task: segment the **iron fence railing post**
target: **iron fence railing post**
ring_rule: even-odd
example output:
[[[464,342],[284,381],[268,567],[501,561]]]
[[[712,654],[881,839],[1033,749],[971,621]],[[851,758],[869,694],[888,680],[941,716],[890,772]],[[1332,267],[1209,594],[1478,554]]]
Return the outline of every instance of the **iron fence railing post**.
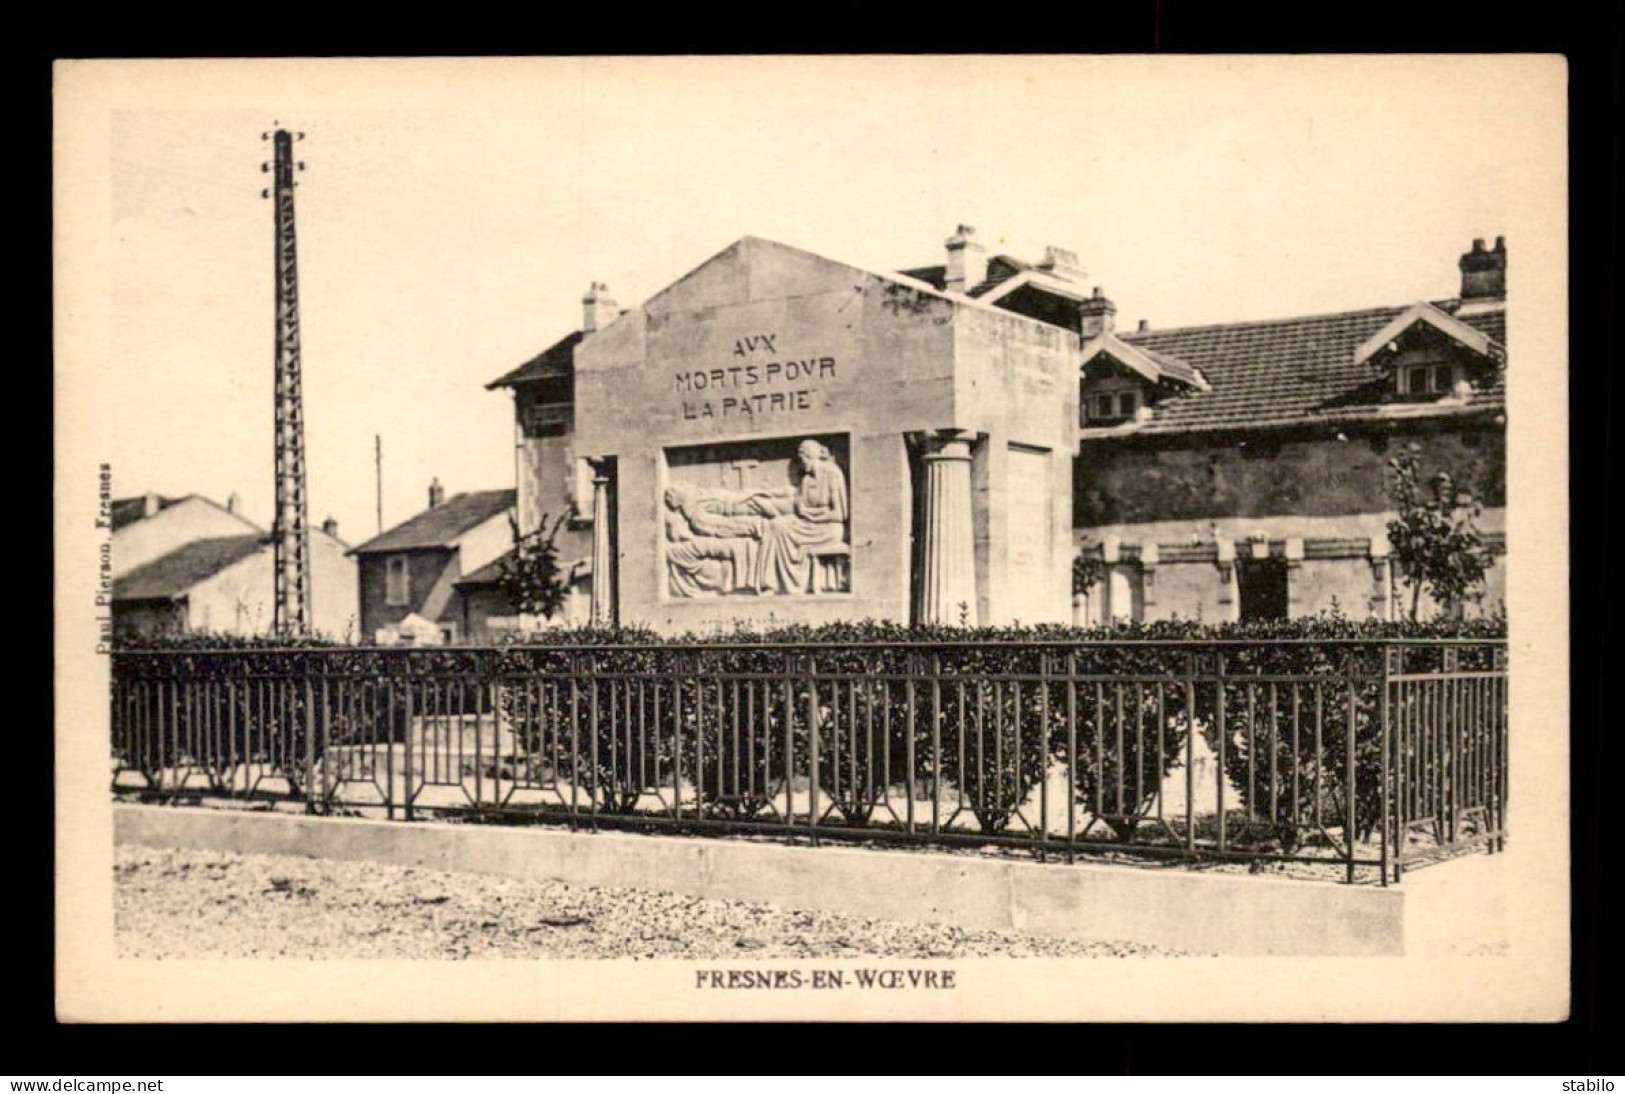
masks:
[[[931,833],[937,835],[940,831],[940,811],[942,770],[941,749],[942,697],[941,689],[942,663],[940,650],[933,650],[931,656],[931,676],[932,694],[931,715],[932,749],[930,790],[932,795],[931,808]]]
[[[306,814],[315,812],[315,736],[316,732],[315,701],[315,689],[308,672],[304,678],[304,767],[303,794]]]
[[[906,674],[906,724],[905,728],[906,768],[905,772],[907,793],[905,831],[911,835],[915,832],[916,764],[916,738],[917,726],[916,703],[916,675],[918,668],[917,655],[912,653],[904,662]]]
[[[1220,853],[1227,851],[1227,823],[1225,799],[1225,790],[1228,779],[1226,756],[1227,752],[1227,739],[1226,712],[1227,702],[1225,672],[1226,668],[1226,655],[1220,650],[1215,652],[1216,682],[1216,704],[1215,733],[1217,748],[1215,780],[1217,807],[1217,848]]]
[[[1048,654],[1040,648],[1040,694],[1038,735],[1040,811],[1039,836],[1039,860],[1044,861],[1045,847],[1049,841],[1048,786],[1052,760],[1051,733],[1049,721],[1050,683]],[[933,814],[934,828],[936,820]]]
[[[783,728],[782,739],[784,754],[783,780],[785,797],[785,811],[784,820],[787,828],[795,828],[794,794],[795,768],[794,731],[795,709],[793,694],[793,671],[786,654],[780,664],[783,710]]]
[[[1068,649],[1068,669],[1066,685],[1067,693],[1067,749],[1066,772],[1068,859],[1069,864],[1076,862],[1077,746],[1077,650]]]
[[[395,819],[396,804],[394,758],[395,753],[394,732],[396,724],[396,677],[385,674],[379,680],[383,691],[386,723],[384,727],[386,779],[385,797],[386,801],[386,816],[391,820]],[[379,735],[378,728],[375,723],[373,738],[375,745]]]
[[[1497,706],[1497,794],[1499,805],[1498,828],[1500,835],[1497,845],[1498,852],[1504,850],[1509,837],[1510,798],[1509,793],[1509,769],[1510,675],[1503,651],[1503,662],[1497,683],[1499,695]]]
[[[1199,660],[1195,653],[1186,654],[1185,703],[1186,729],[1184,774],[1185,794],[1186,851],[1188,855],[1195,856],[1197,831],[1194,796],[1195,783],[1194,758],[1195,743],[1199,730],[1196,711],[1196,691]]]
[[[1346,755],[1344,845],[1347,858],[1346,879],[1349,884],[1354,883],[1356,870],[1357,808],[1358,795],[1356,758],[1357,746],[1357,703],[1358,681],[1356,648],[1350,647],[1347,652],[1346,676],[1347,696],[1347,726],[1345,735]]]
[[[410,821],[414,820],[414,810],[416,794],[416,779],[414,771],[414,678],[410,672],[410,659],[408,656],[404,698],[404,732],[403,779],[402,800],[405,820]]]
[[[808,749],[808,822],[810,839],[814,846],[818,846],[819,795],[820,721],[817,697],[817,688],[812,657],[808,655],[801,658],[803,684],[807,691],[807,704],[806,708]]]
[[[492,781],[493,785],[492,802],[493,806],[499,808],[503,805],[502,785],[502,770],[503,766],[502,743],[503,712],[502,707],[502,683],[499,665],[494,668],[495,675],[490,685],[490,698],[493,751]]]
[[[1381,766],[1381,800],[1379,818],[1379,849],[1381,886],[1389,885],[1389,867],[1392,818],[1390,814],[1390,729],[1391,713],[1389,689],[1391,649],[1385,644],[1380,648],[1381,658],[1381,669],[1379,701],[1380,744]]]
[[[600,705],[597,666],[595,660],[588,656],[588,679],[590,683],[588,760],[590,781],[588,809],[589,813],[589,830],[597,832],[600,801],[603,793],[599,734],[600,728]],[[680,804],[680,795],[675,800]],[[611,793],[616,789],[612,786]]]
[[[568,664],[568,679],[570,687],[570,796],[568,808],[568,816],[571,829],[575,830],[578,822],[579,808],[579,792],[582,776],[579,745],[580,715],[580,672],[581,662],[573,657]]]

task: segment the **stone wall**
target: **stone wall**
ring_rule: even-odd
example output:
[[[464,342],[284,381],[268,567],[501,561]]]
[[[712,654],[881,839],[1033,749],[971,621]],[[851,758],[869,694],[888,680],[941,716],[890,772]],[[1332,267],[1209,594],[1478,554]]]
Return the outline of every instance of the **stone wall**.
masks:
[[[1485,419],[1442,424],[1407,423],[1379,433],[1345,432],[1346,440],[1327,437],[1278,439],[1264,432],[1213,439],[1162,437],[1087,440],[1082,444],[1074,478],[1075,519],[1078,527],[1267,516],[1327,516],[1381,511],[1389,508],[1387,462],[1405,443],[1418,443],[1426,472],[1444,471],[1475,491],[1486,506],[1505,506],[1505,428]]]

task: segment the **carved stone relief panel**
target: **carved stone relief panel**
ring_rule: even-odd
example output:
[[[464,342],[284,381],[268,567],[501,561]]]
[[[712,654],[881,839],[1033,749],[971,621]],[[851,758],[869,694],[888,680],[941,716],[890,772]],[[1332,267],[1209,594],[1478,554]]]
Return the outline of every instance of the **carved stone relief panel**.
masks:
[[[732,596],[815,596],[850,592],[850,499],[847,438],[834,435],[783,438],[667,449],[662,508],[664,516],[663,555],[667,595],[681,599]]]

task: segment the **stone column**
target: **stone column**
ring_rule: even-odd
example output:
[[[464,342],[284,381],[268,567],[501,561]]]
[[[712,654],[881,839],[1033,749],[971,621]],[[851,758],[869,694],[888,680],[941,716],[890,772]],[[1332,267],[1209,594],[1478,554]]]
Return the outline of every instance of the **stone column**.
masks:
[[[1122,602],[1126,583],[1120,579],[1118,568],[1122,560],[1121,537],[1109,534],[1101,540],[1101,556],[1104,567],[1101,584],[1102,590],[1099,615],[1099,621],[1102,626],[1110,626],[1124,615],[1125,607]],[[1128,590],[1126,615],[1132,617],[1132,592]]]
[[[1369,554],[1373,577],[1373,589],[1370,603],[1371,613],[1379,619],[1388,621],[1393,619],[1392,571],[1390,555],[1390,543],[1385,535],[1380,534],[1370,539]]]
[[[1153,540],[1141,543],[1140,552],[1140,561],[1142,592],[1142,620],[1149,621],[1157,618],[1155,608],[1157,601],[1156,579],[1160,556],[1159,544]]]
[[[1216,538],[1216,561],[1220,576],[1219,598],[1220,622],[1233,622],[1240,619],[1239,590],[1237,585],[1235,541],[1227,536]]]
[[[611,491],[613,484],[613,458],[588,458],[593,474],[593,524],[590,622],[596,627],[610,627],[615,625],[617,617],[613,576],[614,560],[612,529]]]
[[[972,434],[951,429],[926,435],[922,569],[919,620],[922,624],[955,625],[963,618],[972,625],[978,621],[973,525],[971,455]]]
[[[1288,618],[1300,618],[1303,614],[1304,593],[1302,571],[1302,566],[1305,555],[1304,541],[1296,536],[1285,540],[1284,545],[1284,555],[1287,572]]]

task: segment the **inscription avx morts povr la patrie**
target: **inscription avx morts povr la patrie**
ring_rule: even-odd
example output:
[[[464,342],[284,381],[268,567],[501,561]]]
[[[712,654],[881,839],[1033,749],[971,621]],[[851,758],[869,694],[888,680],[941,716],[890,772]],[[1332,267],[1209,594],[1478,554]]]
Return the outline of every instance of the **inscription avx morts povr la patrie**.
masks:
[[[747,417],[800,412],[812,409],[816,382],[835,377],[836,359],[826,356],[780,360],[776,355],[776,333],[765,333],[736,339],[730,365],[674,373],[676,388],[681,395],[684,420]],[[703,393],[703,398],[688,398]]]

